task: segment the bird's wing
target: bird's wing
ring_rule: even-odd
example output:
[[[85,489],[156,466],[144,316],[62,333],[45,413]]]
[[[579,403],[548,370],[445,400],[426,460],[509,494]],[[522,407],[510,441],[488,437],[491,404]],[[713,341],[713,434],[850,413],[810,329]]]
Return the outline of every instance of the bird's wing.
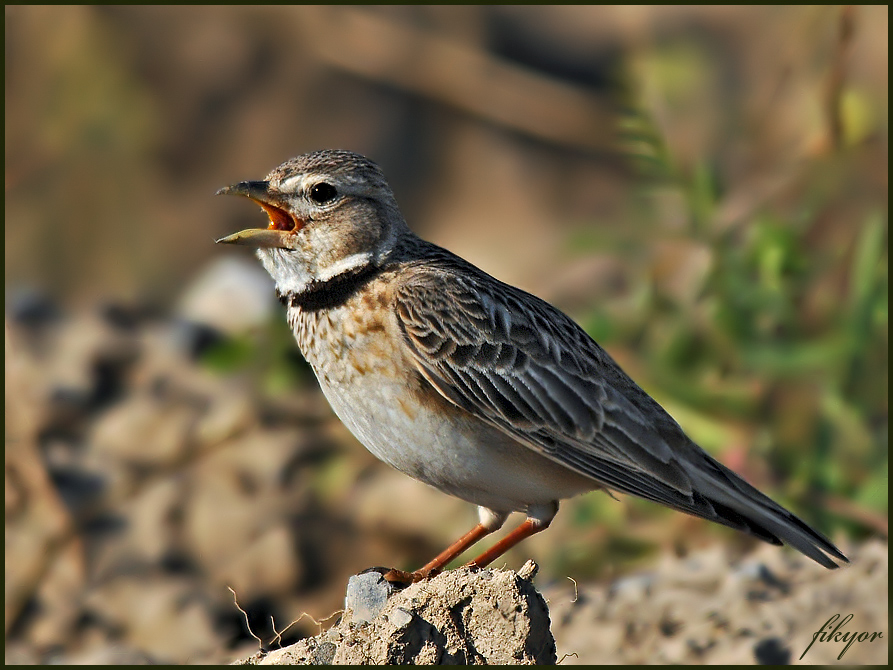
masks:
[[[687,449],[690,442],[666,412],[623,373],[613,360],[572,320],[542,300],[487,277],[429,267],[415,271],[396,289],[395,308],[401,330],[421,375],[448,400],[547,457],[612,489],[644,497],[675,507],[694,505],[690,479],[680,461],[680,449]]]
[[[457,260],[442,265],[420,265],[407,273],[395,292],[394,307],[400,328],[420,375],[450,402],[510,435],[514,440],[610,489],[634,495],[749,533],[774,544],[788,543],[828,568],[838,567],[825,554],[848,560],[830,541],[704,452],[687,437],[675,421],[619,368],[610,356],[567,316],[534,296],[497,281],[467,264],[455,271]]]

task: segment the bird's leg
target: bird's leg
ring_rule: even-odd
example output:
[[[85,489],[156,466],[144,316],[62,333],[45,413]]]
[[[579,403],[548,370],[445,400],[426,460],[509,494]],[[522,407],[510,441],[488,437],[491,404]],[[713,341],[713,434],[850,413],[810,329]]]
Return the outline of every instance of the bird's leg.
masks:
[[[510,549],[525,539],[548,528],[558,509],[558,503],[554,502],[547,505],[531,505],[528,509],[528,516],[526,520],[501,540],[467,565],[483,568],[487,566]]]
[[[432,576],[437,573],[446,565],[455,558],[478,541],[493,531],[479,522],[477,525],[438,555],[431,561],[420,569],[413,572],[414,577],[418,577],[414,581]]]
[[[382,575],[388,582],[404,583],[413,583],[434,576],[441,571],[443,567],[467,549],[484,537],[498,530],[504,523],[507,518],[508,514],[495,512],[486,508],[480,507],[479,512],[480,520],[478,524],[439,554],[432,560],[420,569],[410,573],[399,570],[393,569]]]
[[[510,533],[504,538],[468,564],[470,566],[475,566],[483,568],[520,542],[530,536],[545,529],[548,525],[543,525],[539,522],[528,518],[519,526]]]

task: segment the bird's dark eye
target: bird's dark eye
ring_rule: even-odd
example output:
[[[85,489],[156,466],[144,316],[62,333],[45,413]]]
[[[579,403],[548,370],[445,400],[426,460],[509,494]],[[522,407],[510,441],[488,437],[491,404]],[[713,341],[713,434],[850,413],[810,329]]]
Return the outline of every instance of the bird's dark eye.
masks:
[[[311,187],[309,194],[310,198],[317,204],[322,204],[332,201],[338,194],[336,188],[330,184],[325,182],[321,182]]]

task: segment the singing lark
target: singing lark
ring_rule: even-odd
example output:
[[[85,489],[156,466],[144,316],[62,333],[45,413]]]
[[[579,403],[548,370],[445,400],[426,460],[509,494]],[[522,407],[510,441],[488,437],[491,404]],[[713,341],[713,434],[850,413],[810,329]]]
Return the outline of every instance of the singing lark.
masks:
[[[751,534],[773,544],[787,543],[828,569],[848,560],[829,540],[708,455],[690,439],[664,409],[624,373],[614,360],[569,317],[539,298],[501,282],[448,251],[417,237],[407,226],[383,174],[374,163],[353,152],[325,150],[306,154],[285,162],[260,181],[246,181],[221,189],[218,193],[245,196],[260,205],[270,219],[267,228],[244,230],[217,241],[252,247],[273,279],[302,354],[313,368],[321,388],[338,417],[375,456],[412,477],[479,506],[480,523],[426,565],[413,573],[393,571],[387,577],[396,581],[419,580],[437,572],[481,538],[499,529],[512,511],[526,512],[527,520],[471,563],[483,567],[525,538],[548,527],[562,499],[597,489],[638,496]]]

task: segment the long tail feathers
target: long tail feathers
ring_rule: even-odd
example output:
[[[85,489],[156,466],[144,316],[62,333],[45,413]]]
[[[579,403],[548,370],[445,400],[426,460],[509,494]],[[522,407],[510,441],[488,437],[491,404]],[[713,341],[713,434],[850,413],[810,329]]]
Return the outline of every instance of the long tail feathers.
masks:
[[[834,569],[840,567],[831,557],[845,563],[850,561],[827,538],[746,482],[738,475],[708,456],[702,467],[691,469],[688,473],[692,481],[692,488],[712,506],[716,514],[711,520],[744,531],[773,544],[788,544],[824,567]]]

